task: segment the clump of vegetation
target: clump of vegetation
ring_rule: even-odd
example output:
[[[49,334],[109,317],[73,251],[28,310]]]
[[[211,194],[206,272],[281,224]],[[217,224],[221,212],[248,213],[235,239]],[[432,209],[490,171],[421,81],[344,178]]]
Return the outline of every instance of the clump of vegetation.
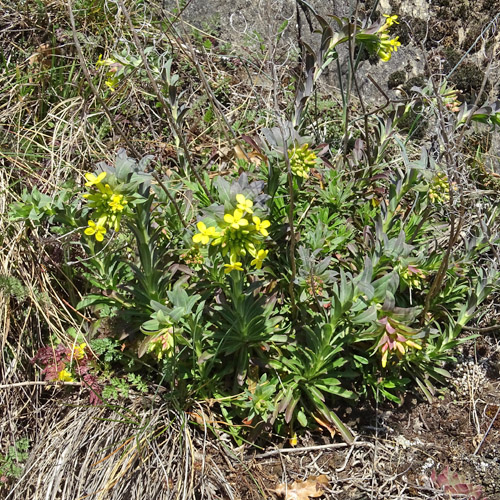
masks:
[[[5,454],[0,453],[0,492],[8,482],[20,477],[23,471],[23,462],[25,462],[28,457],[28,451],[30,444],[29,439],[25,438],[21,438],[13,444],[9,446]]]
[[[178,50],[174,24],[170,35],[153,42],[146,35],[139,41],[130,12],[122,5],[123,22],[130,25],[130,38],[108,40],[104,50],[83,49],[72,16],[71,29],[76,55],[69,66],[55,63],[37,73],[6,60],[11,93],[20,104],[64,80],[69,82],[52,110],[17,106],[15,112],[31,135],[19,132],[5,157],[10,166],[14,202],[10,204],[7,234],[14,236],[16,229],[42,256],[44,271],[35,275],[55,296],[64,298],[39,311],[41,339],[32,342],[32,360],[48,383],[82,382],[93,405],[128,394],[127,386],[146,393],[148,382],[165,387],[170,402],[186,410],[196,401],[210,400],[236,442],[269,438],[270,430],[292,439],[319,424],[352,443],[355,434],[337,415],[335,408],[367,399],[400,403],[406,391],[417,391],[430,401],[447,381],[456,348],[468,338],[463,329],[481,313],[481,304],[498,288],[500,275],[495,260],[499,243],[496,202],[487,196],[472,218],[471,182],[461,152],[461,139],[474,121],[500,126],[498,102],[478,110],[457,102],[457,92],[444,82],[423,82],[404,103],[390,103],[370,111],[354,99],[358,66],[351,56],[347,80],[339,69],[341,109],[317,114],[318,83],[322,74],[338,60],[341,46],[364,51],[384,63],[402,46],[394,32],[397,16],[387,15],[376,21],[333,17],[331,22],[311,11],[322,37],[317,48],[304,45],[304,63],[292,85],[280,87],[275,73],[272,109],[253,109],[247,116],[260,124],[240,122],[238,137],[227,118],[231,100],[223,74],[209,80],[194,48]],[[47,130],[58,140],[59,170],[37,174],[38,156],[48,149]],[[442,128],[435,156],[413,142],[430,118]],[[32,186],[15,169],[21,149]],[[81,156],[74,152],[93,136],[96,142]],[[49,244],[58,247],[58,257],[44,253]],[[14,281],[5,281],[4,289],[19,289]],[[85,123],[77,127],[76,118],[85,115]],[[120,330],[112,328],[117,319],[123,324]],[[217,140],[231,146],[219,149]]]

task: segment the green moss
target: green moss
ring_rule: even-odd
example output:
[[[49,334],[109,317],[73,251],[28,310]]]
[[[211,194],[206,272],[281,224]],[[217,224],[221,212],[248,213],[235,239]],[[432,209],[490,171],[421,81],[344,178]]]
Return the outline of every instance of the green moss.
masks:
[[[468,62],[462,62],[460,65],[451,76],[449,80],[456,88],[462,92],[462,99],[467,102],[471,102],[475,99],[481,88],[485,74],[480,67],[475,64]],[[486,97],[492,88],[491,83],[487,80],[484,91],[482,101],[486,100]]]
[[[406,80],[406,73],[404,70],[400,70],[391,74],[388,79],[388,88],[391,89],[404,84]]]
[[[419,43],[425,40],[427,33],[427,22],[421,19],[408,16],[404,16],[400,18],[400,23],[392,28],[394,35],[398,36],[402,45],[406,45],[413,41],[415,43]]]
[[[418,75],[407,80],[402,87],[405,92],[409,94],[411,93],[411,89],[414,87],[418,87],[422,88],[426,85],[427,81],[427,79],[422,75]]]
[[[451,71],[461,59],[462,55],[461,53],[450,47],[443,48],[444,64],[443,69],[446,74]]]
[[[465,38],[463,42],[462,46],[467,49],[471,48],[470,53],[474,53],[478,52],[481,48],[481,42],[475,43],[481,33],[483,27],[479,24],[474,25],[470,25],[466,31]]]

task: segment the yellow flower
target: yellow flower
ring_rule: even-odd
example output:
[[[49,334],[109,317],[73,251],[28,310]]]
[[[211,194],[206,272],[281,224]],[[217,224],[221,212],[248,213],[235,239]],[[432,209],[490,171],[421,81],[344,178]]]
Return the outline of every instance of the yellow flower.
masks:
[[[82,359],[85,355],[85,352],[87,345],[86,343],[83,343],[79,345],[74,347],[73,354],[74,358],[78,360]]]
[[[243,219],[244,212],[238,209],[236,209],[233,215],[227,213],[224,217],[224,221],[229,224],[232,228],[237,230],[244,226],[248,225],[248,221],[244,218]]]
[[[394,24],[399,24],[398,20],[397,22],[398,16],[396,15],[391,15],[385,14],[382,16],[386,17],[386,21],[385,23],[380,30],[381,31],[383,31],[389,28]]]
[[[314,151],[310,149],[308,144],[304,144],[299,148],[295,147],[288,151],[290,166],[293,174],[304,179],[308,179],[309,175],[310,168],[316,165],[318,159]]]
[[[214,238],[220,236],[220,233],[215,230],[217,229],[213,226],[207,228],[205,224],[201,221],[197,223],[197,227],[200,232],[194,235],[192,239],[194,243],[200,243],[200,242],[204,245],[208,244],[210,238]]]
[[[267,220],[261,221],[259,217],[254,216],[252,219],[254,223],[256,231],[261,233],[265,237],[269,235],[269,233],[266,229],[271,225],[269,220]]]
[[[96,176],[95,174],[91,173],[86,173],[85,176],[88,182],[85,183],[85,186],[88,187],[99,184],[106,176],[106,172],[101,172],[100,174]]]
[[[84,233],[89,236],[95,235],[95,239],[100,242],[104,240],[104,234],[106,233],[106,229],[99,221],[96,223],[91,220],[87,222],[89,227],[85,229]]]
[[[242,264],[242,262],[237,261],[237,256],[233,254],[232,254],[230,258],[230,264],[224,264],[225,269],[223,270],[226,274],[231,272],[234,271],[243,271]]]
[[[113,92],[115,92],[117,85],[118,87],[119,82],[119,78],[115,76],[112,76],[114,77],[109,78],[104,82],[107,87]]]
[[[406,354],[406,349],[409,347],[419,350],[423,347],[406,337],[412,333],[411,329],[391,320],[387,316],[378,321],[383,327],[383,334],[377,345],[377,349],[379,349],[382,355],[381,362],[383,368],[386,367],[389,355],[392,351],[396,353],[401,357]]]
[[[389,61],[392,56],[392,52],[396,52],[398,47],[402,44],[398,40],[398,36],[392,39],[385,33],[380,34],[380,44],[377,53],[381,59],[385,62]]]
[[[120,194],[112,194],[111,197],[111,201],[107,203],[111,208],[113,212],[120,212],[124,210],[126,203],[127,205],[127,200],[124,200],[124,196]]]
[[[74,381],[74,380],[70,372],[64,369],[58,373],[58,380],[66,382],[70,382]]]
[[[251,265],[254,265],[257,269],[261,269],[262,267],[263,261],[267,256],[269,251],[267,250],[259,250],[257,254],[256,258],[251,261]]]
[[[246,199],[244,195],[242,194],[237,194],[236,197],[237,204],[237,208],[240,209],[243,213],[247,212],[247,213],[251,214],[253,213],[252,206],[253,208],[253,203],[250,199]]]
[[[105,59],[103,59],[102,54],[100,54],[96,63],[96,67],[105,66],[110,66],[116,63],[116,60],[111,58]]]

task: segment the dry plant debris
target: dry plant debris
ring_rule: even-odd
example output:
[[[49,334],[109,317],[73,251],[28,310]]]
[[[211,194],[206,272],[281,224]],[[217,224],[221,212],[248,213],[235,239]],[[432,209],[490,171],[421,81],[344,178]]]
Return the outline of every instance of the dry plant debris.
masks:
[[[324,495],[326,486],[327,488],[329,483],[327,476],[323,474],[319,476],[312,476],[303,481],[298,480],[293,482],[291,485],[283,484],[279,484],[277,488],[273,491],[278,495],[284,496],[286,500],[307,500],[310,498],[318,498]]]

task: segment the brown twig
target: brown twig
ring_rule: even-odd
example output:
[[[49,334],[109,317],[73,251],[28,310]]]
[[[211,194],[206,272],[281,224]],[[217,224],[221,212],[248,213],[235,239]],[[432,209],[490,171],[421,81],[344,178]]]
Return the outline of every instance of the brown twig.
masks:
[[[500,330],[500,324],[495,324],[497,325],[493,325],[486,327],[478,327],[462,326],[463,330],[484,333]]]
[[[85,385],[81,382],[69,382],[57,380],[55,381],[27,381],[9,384],[0,385],[0,389],[8,389],[17,387],[32,386],[80,386]]]
[[[333,449],[337,449],[351,447],[367,447],[374,448],[374,444],[369,442],[359,441],[361,442],[355,442],[351,444],[345,443],[334,443],[323,445],[311,446],[295,448],[287,448],[277,449],[257,455],[253,456],[253,458],[260,459],[288,453],[302,453],[312,451]]]

